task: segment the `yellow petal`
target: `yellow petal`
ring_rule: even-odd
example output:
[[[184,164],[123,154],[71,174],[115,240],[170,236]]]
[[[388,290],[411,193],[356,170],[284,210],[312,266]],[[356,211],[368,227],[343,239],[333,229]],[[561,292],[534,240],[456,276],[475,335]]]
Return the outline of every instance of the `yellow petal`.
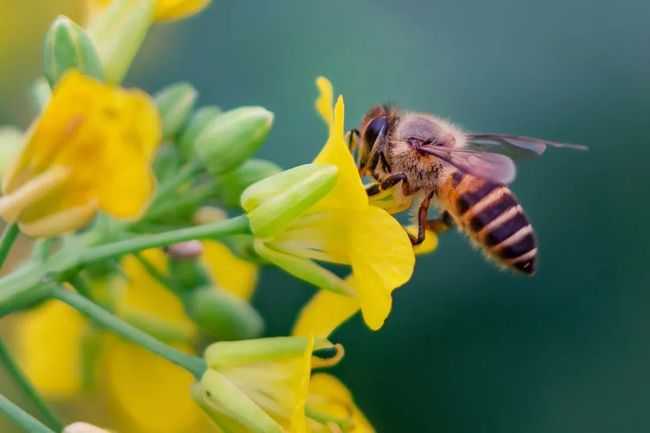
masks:
[[[210,0],[158,0],[154,12],[155,19],[159,21],[168,20],[174,20],[184,18],[196,14],[206,7],[210,2]]]
[[[81,391],[81,342],[86,326],[85,319],[78,313],[66,305],[55,301],[50,301],[28,312],[21,314],[17,319],[15,330],[15,339],[17,351],[17,357],[21,366],[37,388],[46,396],[52,398],[69,398]]]
[[[363,414],[355,404],[351,394],[344,384],[333,376],[328,374],[320,373],[312,376],[309,393],[308,402],[309,408],[321,414],[336,420],[340,420],[349,425],[348,433],[373,433],[374,430]],[[314,433],[320,432],[329,433],[331,430],[325,425],[318,426],[312,423]]]
[[[19,222],[31,224],[50,216],[94,203],[100,208],[118,218],[135,218],[143,212],[152,194],[154,185],[150,162],[161,139],[161,124],[155,105],[147,95],[137,90],[125,90],[86,77],[75,71],[70,71],[60,80],[45,111],[32,127],[26,144],[15,162],[3,179],[3,191],[7,197],[20,195],[33,179],[58,167],[68,170],[64,181],[51,182],[49,190],[39,189],[38,199],[30,201],[15,211]],[[63,229],[79,228],[88,218],[79,218],[74,227],[60,225]]]
[[[318,338],[328,338],[333,332],[337,328],[343,323],[359,311],[359,302],[356,297],[342,295],[326,290],[320,290],[303,308],[293,329],[292,335],[296,335],[307,336],[312,335]]]
[[[398,222],[383,210],[375,207],[369,207],[364,217],[354,221],[356,227],[350,232],[350,256],[353,272],[351,284],[357,291],[364,320],[371,329],[376,330],[380,328],[388,315],[392,306],[391,291],[406,283],[412,276],[415,260],[411,243],[406,233]]]
[[[319,91],[319,95],[315,102],[315,108],[328,127],[329,127],[332,122],[333,118],[332,106],[333,108],[333,87],[330,81],[325,77],[320,76],[316,80],[316,85]]]
[[[159,21],[166,21],[184,18],[199,12],[209,4],[211,0],[157,0],[154,12],[154,18]],[[112,0],[87,0],[88,21],[92,21],[97,15],[101,13]]]
[[[110,403],[121,421],[121,430],[142,433],[182,433],[190,431],[207,431],[201,428],[202,414],[191,398],[189,391],[194,379],[191,374],[142,348],[114,337],[107,339],[103,361],[104,379],[110,398]]]
[[[223,244],[213,241],[206,241],[204,244],[204,252],[202,259],[211,277],[217,286],[226,290],[243,300],[250,300],[257,282],[258,272],[257,266],[239,258],[231,252],[229,248]]]
[[[332,116],[327,120],[329,127],[329,137],[324,147],[314,161],[316,163],[324,163],[336,165],[338,169],[337,182],[333,190],[313,208],[313,213],[323,209],[338,207],[344,207],[348,209],[362,209],[368,206],[368,198],[360,178],[357,167],[344,139],[344,102],[342,96],[339,96]],[[328,114],[324,104],[331,103],[331,84],[326,81],[318,81],[321,92],[316,104],[321,115]],[[330,107],[329,112],[333,112]]]

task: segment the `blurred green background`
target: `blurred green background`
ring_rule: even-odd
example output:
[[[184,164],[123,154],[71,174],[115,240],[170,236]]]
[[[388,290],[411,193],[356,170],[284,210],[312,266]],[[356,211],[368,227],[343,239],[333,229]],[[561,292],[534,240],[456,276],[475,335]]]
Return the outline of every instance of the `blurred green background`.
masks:
[[[650,4],[647,0],[445,1],[336,0],[327,2],[215,0],[210,10],[189,20],[158,26],[148,39],[127,81],[153,92],[171,81],[189,80],[201,91],[200,104],[216,103],[226,108],[259,103],[276,113],[276,124],[261,154],[287,167],[311,160],[323,143],[325,130],[313,110],[315,76],[327,75],[346,99],[348,127],[353,127],[370,105],[392,101],[407,109],[427,111],[452,119],[468,130],[525,134],[590,145],[589,154],[551,150],[542,159],[521,165],[514,189],[537,230],[541,256],[538,276],[529,279],[496,270],[457,233],[442,235],[437,253],[419,259],[414,280],[396,292],[393,314],[381,332],[371,334],[357,318],[334,336],[348,348],[346,359],[337,369],[379,432],[545,432],[650,432],[650,272],[649,267],[650,205],[648,201],[650,142]],[[22,15],[7,15],[18,0],[0,0],[0,47],[2,51],[0,122],[27,125],[31,115],[24,89],[40,72],[40,41],[50,20],[60,11],[80,16],[77,2],[25,0]],[[266,315],[269,335],[285,334],[290,328],[296,312],[314,291],[276,270],[266,269],[255,302]]]

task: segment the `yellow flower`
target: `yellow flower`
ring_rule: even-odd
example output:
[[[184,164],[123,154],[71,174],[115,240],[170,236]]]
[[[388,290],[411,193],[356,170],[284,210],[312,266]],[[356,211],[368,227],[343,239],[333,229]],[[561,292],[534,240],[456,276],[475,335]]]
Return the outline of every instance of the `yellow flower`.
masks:
[[[321,94],[316,103],[317,110],[329,127],[329,137],[324,147],[315,160],[315,164],[336,166],[337,172],[336,183],[322,199],[296,217],[281,231],[257,240],[256,249],[261,256],[290,273],[315,284],[328,283],[328,288],[348,295],[346,301],[359,304],[364,318],[370,328],[379,329],[390,312],[392,301],[390,292],[408,281],[412,275],[415,259],[409,238],[399,223],[384,210],[370,205],[353,159],[344,140],[344,98],[339,98],[333,111],[333,93],[331,83],[322,77],[316,81]],[[344,281],[310,261],[315,260],[352,266],[352,278]],[[319,272],[319,281],[315,278],[310,280],[306,277]],[[246,209],[248,196],[245,192],[242,202]],[[271,184],[273,176],[261,182]],[[255,233],[254,220],[250,225]],[[256,189],[254,184],[248,191]]]
[[[32,236],[43,237],[53,236],[82,227],[101,209],[117,218],[134,219],[142,213],[152,195],[155,183],[151,168],[151,161],[161,138],[161,125],[155,106],[147,95],[137,90],[124,90],[112,85],[104,84],[71,70],[60,80],[45,111],[34,124],[28,134],[26,143],[18,156],[3,178],[3,196],[0,200],[0,215],[7,223],[18,222],[22,231]]]
[[[166,21],[184,18],[190,16],[199,12],[209,4],[211,0],[155,0],[154,15],[154,19],[158,21]],[[91,18],[102,11],[112,0],[87,0],[88,12]],[[131,1],[138,1],[136,0],[128,0]]]
[[[252,431],[262,433],[306,433],[305,404],[308,392],[314,346],[314,339],[305,337],[276,337],[253,340],[214,343],[206,350],[205,357],[208,369],[201,380],[193,389],[194,398],[210,417],[224,432],[242,433]]]
[[[181,369],[139,347],[111,335],[105,335],[98,352],[97,371],[97,391],[108,393],[109,399],[102,399],[115,416],[111,424],[124,431],[136,431],[140,433],[184,433],[190,431],[211,431],[198,407],[194,404],[188,391],[193,382],[193,377]],[[94,330],[79,313],[62,303],[50,301],[18,317],[13,328],[18,357],[26,372],[38,389],[49,398],[68,399],[78,396],[82,388],[80,367],[83,363],[84,338]],[[126,257],[121,265],[127,280],[115,278],[110,281],[108,289],[114,291],[116,313],[132,323],[146,323],[155,328],[156,336],[188,353],[198,330],[185,314],[181,302],[148,273],[134,257]],[[238,279],[223,280],[221,287],[241,296],[252,293],[255,282],[256,269],[240,262],[229,251],[211,244],[206,250],[204,261],[212,275],[223,276],[225,262],[242,273]],[[164,271],[167,257],[159,250],[147,250],[142,255],[159,270]]]
[[[352,396],[343,383],[330,374],[318,373],[311,377],[306,411],[309,419],[309,425],[311,433],[372,433],[375,431],[354,402]]]

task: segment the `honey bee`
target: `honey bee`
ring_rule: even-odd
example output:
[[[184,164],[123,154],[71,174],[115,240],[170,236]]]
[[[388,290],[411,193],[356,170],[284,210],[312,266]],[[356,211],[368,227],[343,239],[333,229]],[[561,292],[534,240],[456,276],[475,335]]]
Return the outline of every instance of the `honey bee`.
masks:
[[[370,197],[391,190],[394,202],[390,211],[395,213],[411,208],[414,203],[418,204],[416,215],[418,226],[417,236],[408,234],[414,246],[424,241],[427,228],[440,233],[454,224],[499,265],[529,275],[535,274],[538,251],[534,231],[520,204],[507,185],[514,180],[516,171],[512,157],[520,159],[540,156],[548,146],[587,150],[584,146],[548,141],[530,137],[498,134],[477,134],[465,133],[449,122],[429,114],[397,111],[394,107],[376,106],[362,118],[359,130],[353,130],[349,137],[351,150],[356,152],[360,175],[371,177],[375,182],[365,188]],[[433,204],[442,210],[436,219],[428,219],[428,209]]]

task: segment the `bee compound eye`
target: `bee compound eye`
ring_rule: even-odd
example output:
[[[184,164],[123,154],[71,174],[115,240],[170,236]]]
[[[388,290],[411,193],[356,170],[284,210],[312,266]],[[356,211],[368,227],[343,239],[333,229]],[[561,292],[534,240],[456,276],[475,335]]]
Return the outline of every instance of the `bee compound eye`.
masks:
[[[366,128],[364,140],[370,149],[374,144],[376,140],[379,135],[386,132],[388,128],[388,120],[386,116],[381,116],[374,119],[370,122]]]

